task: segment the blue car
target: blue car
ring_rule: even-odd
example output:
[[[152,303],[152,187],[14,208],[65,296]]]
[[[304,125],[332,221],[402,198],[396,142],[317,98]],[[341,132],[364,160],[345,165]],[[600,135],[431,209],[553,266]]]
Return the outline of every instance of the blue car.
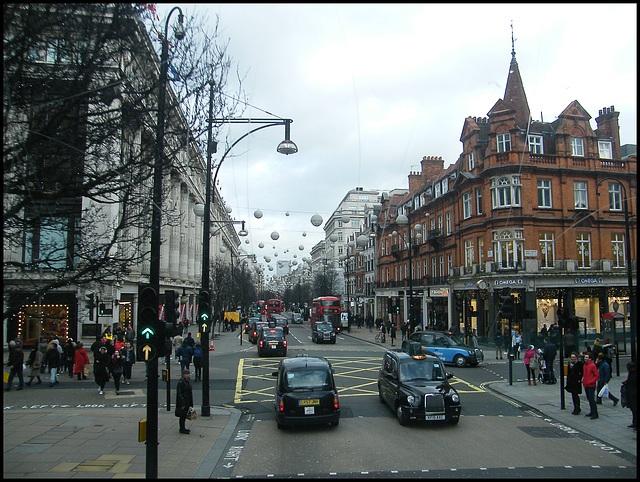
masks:
[[[485,359],[481,349],[468,346],[460,343],[453,337],[447,333],[437,332],[420,331],[410,335],[409,340],[419,342],[424,348],[436,354],[444,363],[453,364],[459,367],[472,366],[476,366]]]

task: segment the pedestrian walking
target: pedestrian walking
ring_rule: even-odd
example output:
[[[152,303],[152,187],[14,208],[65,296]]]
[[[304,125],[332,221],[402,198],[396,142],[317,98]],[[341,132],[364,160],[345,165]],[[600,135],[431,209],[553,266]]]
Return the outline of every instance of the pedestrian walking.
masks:
[[[592,359],[592,353],[587,351],[584,355],[583,375],[582,382],[584,387],[586,396],[589,403],[590,409],[589,413],[585,415],[593,420],[598,418],[596,399],[596,388],[599,377],[598,369]]]
[[[193,337],[192,336],[191,332],[188,332],[187,336],[184,340],[184,342],[186,342],[192,349],[195,345],[195,341]]]
[[[539,366],[538,356],[536,351],[534,345],[530,345],[525,351],[524,358],[524,363],[527,371],[527,375],[528,385],[531,385],[531,378],[533,378],[533,386],[537,385],[536,378],[537,380],[537,373]]]
[[[514,350],[516,357],[516,359],[520,360],[520,350],[522,342],[522,336],[520,332],[516,331],[515,334],[514,346]]]
[[[554,363],[557,352],[556,345],[551,342],[549,337],[544,338],[543,357],[545,361],[548,374],[548,383],[553,384],[558,383],[554,372]]]
[[[188,371],[193,355],[193,350],[186,339],[184,339],[182,346],[176,351],[176,355],[179,356],[181,367],[181,371],[187,369]]]
[[[495,333],[494,336],[496,359],[503,359],[503,350],[502,352],[503,344],[503,336],[502,331],[498,328]]]
[[[9,351],[10,349],[9,358],[7,364],[10,370],[7,385],[4,391],[10,391],[12,386],[13,378],[17,375],[19,382],[17,390],[22,390],[24,387],[23,371],[24,359],[24,354],[20,345],[16,341],[12,340],[9,343]]]
[[[44,356],[36,344],[33,348],[25,365],[30,368],[29,377],[30,377],[29,381],[25,383],[27,387],[30,386],[34,378],[37,378],[38,380],[36,384],[41,384],[42,382],[40,375],[40,368]]]
[[[571,394],[574,408],[572,412],[573,415],[577,415],[581,412],[580,403],[580,399],[579,395],[583,392],[582,391],[583,364],[579,359],[577,353],[573,352],[570,356],[567,373],[567,377],[565,386],[565,390]]]
[[[48,343],[43,339],[42,338],[38,346],[38,349],[42,355],[42,361],[40,367],[40,374],[44,374],[44,373],[46,369],[46,362],[45,357],[48,347]]]
[[[601,405],[603,396],[608,396],[613,402],[614,408],[620,400],[610,392],[608,388],[608,384],[611,379],[611,368],[608,362],[606,361],[604,353],[600,353],[597,357],[596,362],[596,366],[598,367],[599,377],[596,390],[596,403]],[[606,385],[606,395],[600,393]]]
[[[628,426],[636,431],[637,427],[636,413],[637,409],[637,382],[636,365],[634,362],[630,362],[626,365],[628,372],[627,379],[622,382],[621,393],[624,389],[624,392],[626,399],[623,403],[623,406],[627,406],[632,412],[632,424]]]
[[[195,381],[202,381],[202,368],[203,352],[201,344],[201,340],[199,338],[195,341],[195,345],[193,349],[193,362],[195,369]]]
[[[50,372],[50,381],[49,386],[53,387],[54,385],[59,383],[57,374],[60,366],[61,360],[61,354],[59,350],[59,340],[55,339],[48,345],[47,351],[45,355],[45,359],[46,363],[49,368]]]
[[[396,325],[395,323],[392,323],[390,327],[391,345],[392,346],[394,346],[394,342],[396,338],[396,334],[397,330]]]
[[[135,336],[135,331],[133,330],[131,325],[129,324],[125,332],[125,343],[128,342],[133,348],[134,344]]]
[[[116,350],[110,359],[109,372],[112,374],[116,391],[116,395],[119,395],[120,387],[120,380],[124,371],[124,359],[119,351]]]
[[[136,356],[135,351],[133,347],[129,341],[126,341],[122,353],[124,361],[124,366],[123,379],[124,383],[129,384],[132,377],[132,368],[135,363]]]
[[[90,364],[90,360],[85,348],[82,342],[78,342],[75,352],[74,357],[73,374],[76,375],[78,380],[87,379],[85,372],[85,366],[88,366]]]
[[[177,350],[182,346],[183,342],[183,337],[180,335],[176,335],[173,339],[173,343],[175,358],[178,363],[180,363],[180,358],[177,353]]]
[[[401,328],[402,336],[402,341],[405,341],[407,338],[408,324],[406,321],[405,323],[403,323]]]
[[[105,346],[101,346],[94,360],[94,375],[95,381],[99,387],[99,394],[103,395],[104,391],[104,387],[109,379],[109,368],[110,362],[109,357],[107,353],[107,349]]]
[[[74,339],[69,338],[63,348],[63,354],[64,366],[70,378],[73,378],[73,369],[75,353],[76,349],[76,345],[73,340]]]
[[[191,385],[189,380],[190,378],[190,371],[187,369],[182,370],[182,376],[177,384],[176,391],[176,403],[175,416],[179,418],[179,432],[182,434],[189,434],[190,430],[186,429],[185,424],[186,418],[189,412],[189,408],[193,406],[193,398]]]

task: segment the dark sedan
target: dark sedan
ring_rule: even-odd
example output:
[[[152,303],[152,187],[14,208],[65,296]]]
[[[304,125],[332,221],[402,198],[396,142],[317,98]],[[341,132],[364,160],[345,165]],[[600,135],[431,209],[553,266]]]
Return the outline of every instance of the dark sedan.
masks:
[[[340,411],[337,388],[334,379],[332,366],[325,358],[300,355],[294,358],[283,359],[280,363],[277,371],[272,373],[277,379],[275,391],[275,409],[278,428],[285,426],[301,424],[329,424],[335,426],[339,425]]]
[[[427,354],[411,355],[405,352],[389,351],[384,356],[378,379],[378,390],[381,403],[385,403],[393,410],[401,425],[406,425],[410,420],[433,421],[444,421],[454,424],[458,423],[461,410],[460,398],[458,394],[448,381],[453,375],[445,372],[443,362],[436,356]]]
[[[268,327],[268,322],[260,320],[257,320],[252,323],[248,334],[248,338],[251,343],[256,344],[258,337],[260,331],[262,327]]]
[[[327,342],[336,344],[336,334],[332,324],[331,323],[317,322],[313,325],[312,332],[312,341],[315,343]]]
[[[274,328],[269,328],[265,327],[260,330],[257,343],[258,355],[261,357],[267,355],[273,355],[286,356],[287,348],[287,342],[283,332],[282,328],[278,327]]]

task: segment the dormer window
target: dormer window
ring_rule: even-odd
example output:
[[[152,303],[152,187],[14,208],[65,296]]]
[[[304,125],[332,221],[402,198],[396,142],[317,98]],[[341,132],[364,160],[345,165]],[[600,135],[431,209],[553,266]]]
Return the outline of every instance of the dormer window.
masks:
[[[446,177],[442,179],[442,194],[444,194],[448,192],[448,177],[447,179]]]
[[[572,156],[577,157],[584,157],[584,142],[583,138],[572,137],[571,140],[571,150]]]
[[[469,171],[473,170],[475,166],[475,162],[474,153],[472,152],[468,154],[468,169]]]
[[[538,135],[529,135],[528,139],[529,145],[529,152],[533,154],[543,154],[543,140],[542,136]]]
[[[497,137],[497,152],[506,152],[511,150],[511,148],[510,133],[506,133],[502,134],[498,134]]]
[[[612,142],[610,141],[605,141],[599,140],[598,142],[599,156],[602,159],[612,159]]]
[[[441,186],[439,181],[438,183],[434,184],[434,197],[437,198],[441,196]]]

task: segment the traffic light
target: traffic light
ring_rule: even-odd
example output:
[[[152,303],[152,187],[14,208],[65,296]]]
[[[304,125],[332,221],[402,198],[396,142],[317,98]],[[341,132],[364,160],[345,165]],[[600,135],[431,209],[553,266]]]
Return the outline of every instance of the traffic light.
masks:
[[[208,331],[210,326],[211,312],[211,301],[210,292],[206,290],[200,290],[198,300],[198,323],[201,327],[201,331]]]
[[[515,316],[515,310],[514,297],[511,295],[501,296],[502,303],[500,311],[503,318],[513,319]]]
[[[164,356],[164,325],[158,318],[158,303],[159,299],[157,290],[150,286],[139,286],[138,299],[139,303],[137,340],[138,344],[138,361],[148,361],[156,357]]]
[[[458,292],[455,296],[455,301],[456,311],[458,314],[462,314],[463,310],[463,299],[461,294],[459,293]]]
[[[99,306],[99,313],[101,316],[105,315],[106,308],[106,304],[104,303],[100,303]]]
[[[182,334],[181,326],[178,325],[178,320],[180,316],[179,307],[179,292],[172,290],[165,290],[164,298],[165,316],[165,337],[172,337]]]
[[[568,318],[568,313],[566,309],[562,307],[558,308],[557,313],[558,323],[561,328],[563,328],[567,326]]]

